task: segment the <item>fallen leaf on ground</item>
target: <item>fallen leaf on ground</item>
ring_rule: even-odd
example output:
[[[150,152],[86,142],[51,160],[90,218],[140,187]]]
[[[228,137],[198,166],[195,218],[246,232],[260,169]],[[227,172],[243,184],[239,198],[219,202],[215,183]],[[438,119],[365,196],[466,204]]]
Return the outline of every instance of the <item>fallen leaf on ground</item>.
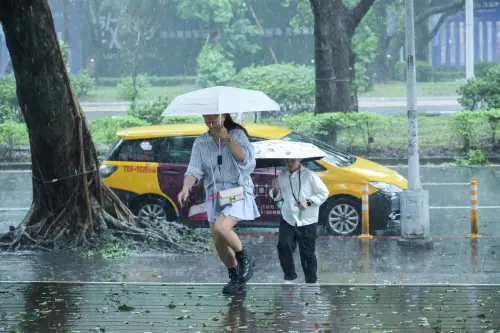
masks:
[[[134,307],[123,304],[124,305],[120,305],[118,309],[120,310],[118,311],[124,311],[126,312],[131,311],[135,309]]]

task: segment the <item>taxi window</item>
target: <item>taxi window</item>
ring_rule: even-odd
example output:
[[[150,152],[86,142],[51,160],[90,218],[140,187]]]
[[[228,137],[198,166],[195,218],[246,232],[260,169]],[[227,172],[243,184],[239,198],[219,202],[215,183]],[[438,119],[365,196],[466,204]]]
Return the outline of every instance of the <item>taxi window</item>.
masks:
[[[182,136],[177,137],[173,137],[165,138],[158,154],[160,163],[187,164],[189,164],[190,159],[193,145],[196,137]]]
[[[143,139],[141,140],[127,140],[123,141],[121,148],[115,153],[116,161],[142,162],[155,162],[155,155],[158,148],[158,141],[155,139]]]

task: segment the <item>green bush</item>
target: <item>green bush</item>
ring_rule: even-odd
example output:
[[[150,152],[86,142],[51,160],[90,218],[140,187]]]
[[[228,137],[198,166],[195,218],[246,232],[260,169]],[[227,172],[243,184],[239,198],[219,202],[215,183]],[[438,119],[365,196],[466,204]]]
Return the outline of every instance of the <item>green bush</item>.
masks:
[[[168,98],[162,98],[160,97],[157,101],[144,103],[145,104],[138,104],[132,103],[132,105],[128,112],[128,115],[142,120],[152,125],[156,125],[161,124],[162,120],[162,114],[166,107],[168,106],[169,102]]]
[[[464,69],[450,68],[444,68],[436,70],[434,78],[435,82],[447,82],[459,80],[463,80],[466,76],[465,71]]]
[[[500,109],[493,109],[491,110],[484,111],[484,117],[487,121],[488,126],[487,133],[491,144],[494,149],[500,149]]]
[[[350,113],[350,115],[357,124],[356,128],[353,132],[353,140],[360,136],[363,138],[363,142],[367,153],[371,153],[373,144],[376,136],[380,136],[387,135],[384,131],[390,118],[382,115],[368,112],[361,112],[357,113]],[[352,143],[349,145],[352,146]]]
[[[119,117],[113,118],[111,117],[94,120],[89,122],[89,126],[91,131],[94,142],[97,143],[110,144],[116,142],[117,138],[116,133],[120,130],[125,128],[148,125],[146,121],[134,117],[128,116],[123,117]]]
[[[357,62],[355,65],[355,78],[354,87],[358,93],[364,93],[369,91],[373,89],[373,82],[372,78],[371,78],[366,65],[364,62]]]
[[[191,85],[196,84],[197,78],[196,76],[149,76],[148,79],[151,86],[157,86],[161,87],[166,86]],[[115,87],[117,86],[121,79],[121,78],[103,77],[96,79],[96,84],[100,86]]]
[[[12,122],[8,122],[6,123],[0,124],[0,144],[5,145],[25,145],[29,143],[29,137],[27,131],[26,125]]]
[[[383,129],[387,127],[388,118],[382,115],[364,112],[357,113],[353,112],[346,113],[340,112],[325,113],[316,115],[310,112],[306,112],[284,118],[285,124],[293,131],[315,137],[319,140],[333,144],[337,144],[337,137],[341,136],[348,142],[344,142],[350,151],[355,141],[361,138],[367,153],[371,152],[374,141],[376,135],[384,135]]]
[[[477,78],[481,79],[485,78],[489,70],[496,66],[500,65],[500,62],[489,62],[483,61],[485,62],[480,62],[475,64],[474,67],[474,76]]]
[[[472,165],[483,165],[489,162],[487,160],[486,158],[481,150],[470,150],[467,155],[469,164]]]
[[[453,115],[453,130],[457,139],[460,143],[460,148],[465,152],[476,150],[483,150],[486,146],[490,146],[494,150],[500,148],[500,110],[496,109],[491,110],[469,111],[463,111]]]
[[[130,76],[121,79],[117,86],[119,96],[126,100],[133,101],[140,99],[146,96],[147,92],[147,88],[149,87],[149,81],[147,76],[143,75],[137,75],[134,81],[134,77]]]
[[[405,81],[406,79],[406,62],[400,61],[398,61],[395,65],[391,76],[392,80],[397,81]]]
[[[467,152],[476,149],[480,149],[482,144],[482,136],[484,135],[484,131],[479,131],[480,125],[484,123],[485,119],[485,115],[483,112],[464,111],[453,114],[454,127],[457,138],[461,143],[461,147],[463,151]]]
[[[16,81],[14,75],[6,75],[2,77],[0,77],[0,103],[8,102],[11,106],[18,106],[19,104],[17,99],[16,90]]]
[[[2,102],[4,103],[0,102],[0,124],[10,122],[15,122],[17,118],[17,112],[16,108],[12,107],[7,101]]]
[[[484,79],[478,78],[469,79],[466,84],[460,87],[457,91],[460,96],[459,102],[465,110],[488,109],[500,109],[500,64],[499,64],[489,69]]]
[[[99,86],[112,87],[116,87],[123,78],[109,77],[100,77],[96,78],[96,85]]]
[[[209,44],[206,44],[201,51],[197,59],[197,72],[199,80],[199,84],[203,87],[209,87],[219,85],[224,85],[233,79],[236,73],[235,64],[230,55],[229,55],[223,50],[222,46],[213,46]]]
[[[152,86],[169,86],[188,85],[192,85],[196,84],[197,80],[197,76],[174,76],[170,77],[154,76],[150,76],[149,78]]]
[[[277,102],[281,107],[283,112],[298,112],[310,110],[315,101],[315,75],[313,67],[298,66],[293,64],[277,64],[268,66],[250,67],[242,69],[236,76],[231,84],[237,87],[262,91]]]
[[[69,44],[62,40],[59,40],[59,43],[64,61],[68,69],[69,69],[68,61],[70,53],[70,51]]]
[[[425,61],[417,61],[416,64],[416,71],[417,81],[420,82],[434,82],[436,79],[436,71],[431,64]]]
[[[416,78],[417,82],[431,82],[438,81],[439,77],[438,73],[432,66],[432,65],[425,61],[416,61]],[[406,81],[406,70],[407,66],[406,62],[400,62],[402,61],[396,63],[393,72],[392,79],[398,81]]]
[[[200,123],[204,122],[202,117],[190,116],[173,116],[171,117],[163,117],[162,124],[187,124]]]
[[[77,97],[87,96],[89,92],[90,91],[94,88],[95,84],[95,80],[90,76],[86,70],[84,70],[80,72],[82,73],[76,74],[70,74],[70,79],[72,87],[74,92]]]

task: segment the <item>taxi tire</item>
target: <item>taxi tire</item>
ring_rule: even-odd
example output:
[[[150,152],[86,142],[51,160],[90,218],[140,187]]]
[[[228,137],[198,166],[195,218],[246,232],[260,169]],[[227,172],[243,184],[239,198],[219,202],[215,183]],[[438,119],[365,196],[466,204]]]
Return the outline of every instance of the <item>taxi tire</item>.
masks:
[[[347,196],[340,196],[342,197],[329,198],[326,203],[323,209],[323,219],[322,224],[326,227],[328,231],[331,235],[340,236],[355,236],[361,233],[361,202],[359,199]],[[355,209],[358,215],[358,224],[356,228],[351,232],[347,234],[342,234],[335,231],[331,226],[329,222],[329,216],[332,210],[339,205],[347,205]]]
[[[157,205],[162,207],[164,211],[167,218],[167,221],[171,222],[176,221],[176,214],[174,210],[166,200],[160,198],[154,197],[145,197],[140,200],[135,206],[135,208],[133,212],[136,217],[144,206],[151,205]]]

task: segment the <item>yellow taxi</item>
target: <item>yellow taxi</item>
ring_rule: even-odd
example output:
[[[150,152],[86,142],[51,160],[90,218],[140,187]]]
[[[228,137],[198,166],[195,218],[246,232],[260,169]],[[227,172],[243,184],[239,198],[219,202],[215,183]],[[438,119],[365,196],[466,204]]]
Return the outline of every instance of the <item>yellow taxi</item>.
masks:
[[[193,188],[188,207],[181,208],[176,201],[177,195],[181,189],[185,172],[190,159],[192,146],[196,138],[207,130],[204,123],[136,127],[122,130],[117,133],[119,140],[109,152],[101,166],[100,171],[102,179],[138,217],[146,219],[151,223],[176,220],[194,226],[207,219],[204,201],[205,196],[202,183]],[[351,155],[336,148],[285,128],[259,124],[246,124],[250,142],[279,139],[314,143],[329,155],[318,161],[307,162],[304,166],[316,172],[325,183],[329,191],[329,199],[322,205],[319,223],[327,227],[333,235],[346,236],[355,235],[360,233],[362,185],[365,181],[369,182],[370,223],[373,230],[379,230],[399,225],[399,198],[398,193],[407,187],[407,180],[395,171],[365,159]],[[267,193],[277,170],[273,169],[255,169],[253,176],[255,188],[256,201],[262,216],[258,220],[239,223],[243,227],[276,227],[279,222],[279,211]]]

